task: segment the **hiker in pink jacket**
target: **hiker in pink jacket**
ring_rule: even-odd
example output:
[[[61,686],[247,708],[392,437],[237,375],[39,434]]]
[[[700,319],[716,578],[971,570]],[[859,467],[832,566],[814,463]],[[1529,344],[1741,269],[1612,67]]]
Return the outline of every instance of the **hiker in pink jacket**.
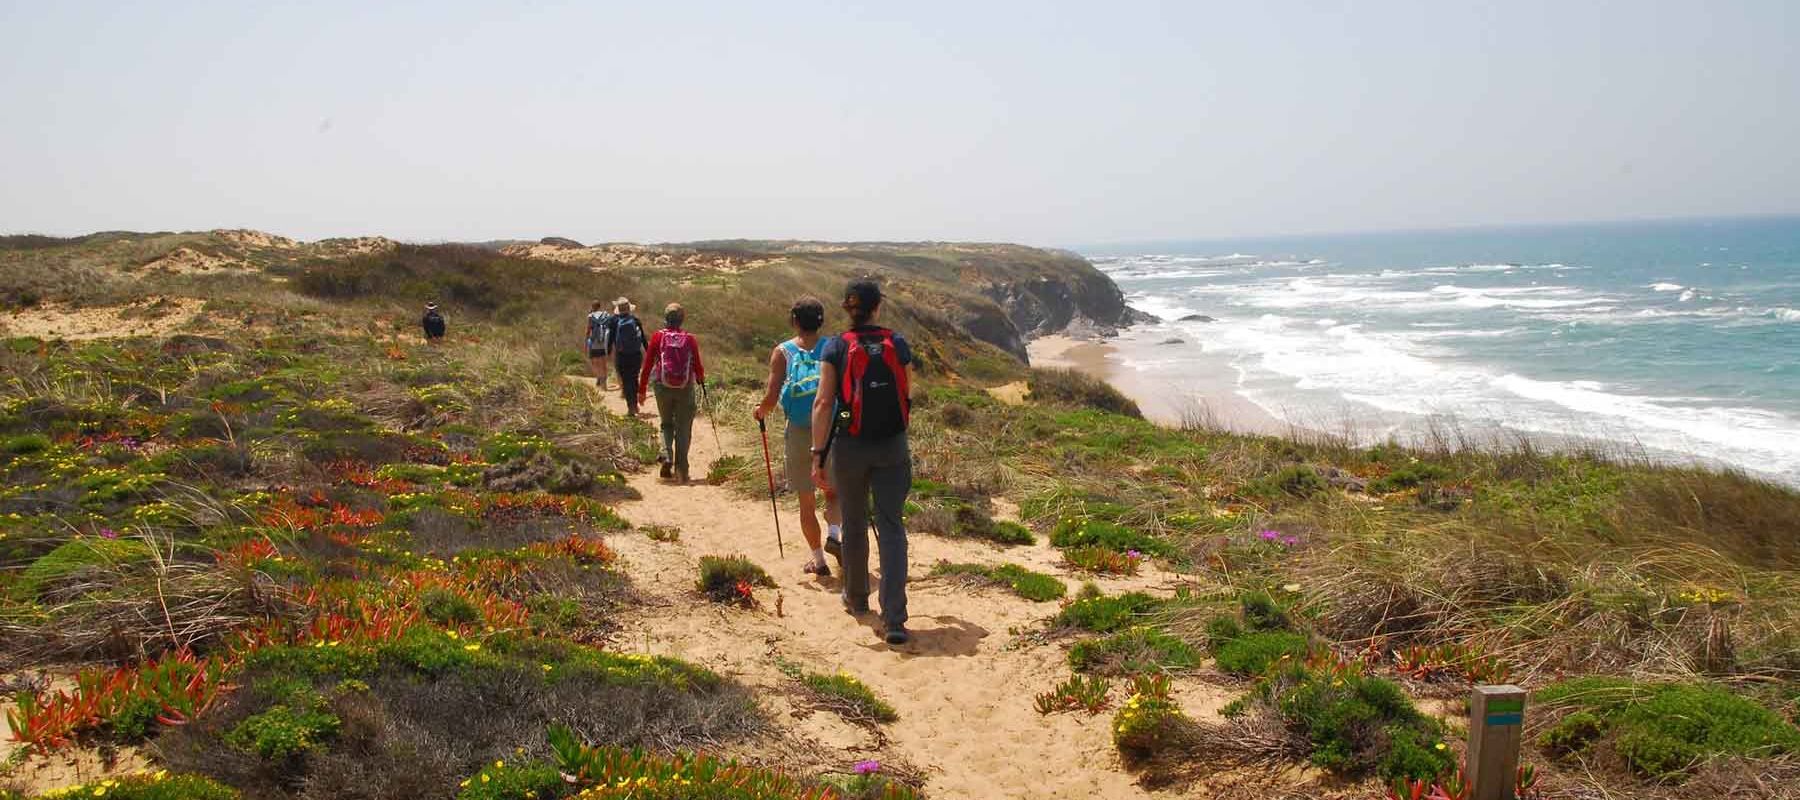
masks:
[[[685,313],[680,303],[670,303],[665,310],[665,327],[651,336],[643,364],[640,369],[639,402],[643,402],[649,390],[653,389],[659,414],[662,438],[661,477],[667,480],[672,475],[678,482],[685,483],[689,481],[689,455],[692,427],[697,411],[697,385],[704,385],[704,371],[697,339],[683,328]]]

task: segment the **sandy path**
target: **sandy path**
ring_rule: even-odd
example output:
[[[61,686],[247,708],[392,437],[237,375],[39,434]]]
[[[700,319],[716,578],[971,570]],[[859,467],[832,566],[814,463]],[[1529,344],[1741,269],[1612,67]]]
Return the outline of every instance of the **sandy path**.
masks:
[[[769,504],[740,497],[727,487],[667,484],[650,471],[629,480],[644,498],[620,504],[618,511],[636,525],[670,525],[681,529],[680,541],[665,544],[631,532],[608,539],[628,562],[629,573],[651,601],[642,615],[627,621],[619,646],[691,659],[759,688],[792,734],[815,749],[795,760],[843,770],[863,758],[883,759],[920,770],[935,798],[1118,798],[1147,796],[1119,766],[1107,730],[1111,715],[1038,715],[1032,697],[1068,676],[1064,648],[1013,635],[1031,632],[1058,609],[1057,603],[1032,603],[1000,590],[970,590],[923,578],[937,560],[1017,563],[1064,577],[1072,593],[1081,583],[1056,566],[1061,557],[1047,544],[1006,549],[921,534],[911,538],[910,626],[915,640],[902,648],[890,648],[881,642],[873,618],[861,623],[841,610],[835,578],[821,580],[799,573],[806,551],[792,509],[782,511],[787,557],[779,557]],[[824,712],[807,715],[784,696],[791,683],[776,667],[778,657],[817,672],[850,672],[895,706],[900,718],[875,737]],[[699,599],[694,591],[699,555],[742,553],[766,568],[780,589],[760,591],[760,609],[725,609]],[[1175,576],[1151,568],[1135,578],[1099,581],[1109,593],[1133,588],[1165,592]],[[691,459],[698,475],[721,453],[703,419],[697,423]],[[726,451],[761,460],[760,445],[720,428]],[[1195,697],[1188,702],[1191,712],[1212,711],[1215,699]],[[617,397],[608,397],[609,408],[624,413]]]

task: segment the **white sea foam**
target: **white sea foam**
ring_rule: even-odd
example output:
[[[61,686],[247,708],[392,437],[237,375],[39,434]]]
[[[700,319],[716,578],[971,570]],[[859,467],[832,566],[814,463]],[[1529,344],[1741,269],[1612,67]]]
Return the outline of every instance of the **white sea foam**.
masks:
[[[1692,289],[1686,289],[1679,295],[1678,300],[1681,302],[1690,302],[1698,296],[1696,291]]]
[[[1790,322],[1800,322],[1800,310],[1789,308],[1782,307],[1769,310],[1770,315],[1779,320]]]
[[[1685,287],[1679,284],[1664,282],[1652,283],[1647,288],[1657,292],[1673,292],[1682,291]]]

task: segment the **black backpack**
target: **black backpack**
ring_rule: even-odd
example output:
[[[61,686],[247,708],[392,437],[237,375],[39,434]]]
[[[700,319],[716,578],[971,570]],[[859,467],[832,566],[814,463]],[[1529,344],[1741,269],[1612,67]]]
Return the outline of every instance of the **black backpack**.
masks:
[[[644,338],[640,321],[633,315],[613,317],[616,326],[612,344],[614,352],[631,355],[639,354],[643,351]]]
[[[886,439],[904,432],[909,422],[909,390],[906,371],[901,363],[893,332],[886,329],[873,328],[846,332],[841,337],[847,350],[840,390],[840,405],[850,413],[846,433],[855,438],[867,440]]]

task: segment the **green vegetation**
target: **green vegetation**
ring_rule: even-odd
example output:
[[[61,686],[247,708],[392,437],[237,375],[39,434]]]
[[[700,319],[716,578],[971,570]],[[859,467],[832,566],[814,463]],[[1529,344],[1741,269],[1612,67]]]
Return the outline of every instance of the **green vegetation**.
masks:
[[[699,560],[699,573],[698,588],[706,596],[716,602],[748,604],[754,600],[754,587],[774,587],[775,583],[761,567],[743,556],[702,556]]]
[[[1770,757],[1800,753],[1800,729],[1765,707],[1718,686],[1690,684],[1644,684],[1615,678],[1580,678],[1553,684],[1537,692],[1537,701],[1563,715],[1540,735],[1540,744],[1558,755],[1580,755],[1603,743],[1613,749],[1634,770],[1658,780],[1679,779],[1706,760],[1723,756]]]
[[[238,800],[241,795],[235,790],[201,776],[193,775],[171,775],[165,769],[153,772],[130,775],[77,785],[32,798],[32,800],[72,800],[76,798],[113,798],[117,800]],[[0,789],[0,798],[7,800],[18,796]]]
[[[866,685],[847,673],[840,672],[835,674],[799,673],[796,677],[808,697],[814,704],[827,709],[852,722],[869,723],[895,722],[899,716],[892,706],[878,697]]]
[[[1153,628],[1140,626],[1126,629],[1102,638],[1077,642],[1069,651],[1069,662],[1076,671],[1108,675],[1130,675],[1191,669],[1199,664],[1201,658],[1198,652],[1185,641]]]
[[[1098,596],[1081,598],[1063,608],[1056,618],[1056,625],[1097,633],[1112,633],[1140,623],[1144,617],[1160,607],[1162,603],[1148,595],[1137,591],[1112,597]]]
[[[1045,602],[1063,597],[1067,590],[1062,581],[1054,576],[1029,570],[1018,565],[1009,563],[994,566],[971,563],[951,563],[943,562],[933,568],[932,575],[968,579],[981,583],[1004,586],[1019,596],[1035,602]]]

